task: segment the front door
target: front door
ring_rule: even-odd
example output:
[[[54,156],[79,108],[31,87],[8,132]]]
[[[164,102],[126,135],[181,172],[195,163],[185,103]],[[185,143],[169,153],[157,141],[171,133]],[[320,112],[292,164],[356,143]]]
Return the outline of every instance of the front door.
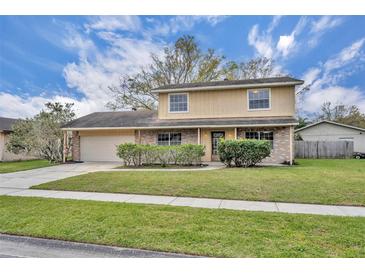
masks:
[[[212,132],[211,134],[212,142],[212,155],[211,157],[212,161],[219,161],[218,150],[219,139],[223,138],[224,140],[225,136],[225,132],[223,131]]]

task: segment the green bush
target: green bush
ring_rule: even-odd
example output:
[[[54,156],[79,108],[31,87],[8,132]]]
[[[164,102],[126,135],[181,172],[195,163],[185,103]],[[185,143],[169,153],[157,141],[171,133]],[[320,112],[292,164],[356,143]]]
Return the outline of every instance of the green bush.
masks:
[[[231,167],[233,164],[238,167],[249,167],[254,166],[265,158],[269,156],[271,152],[271,147],[269,142],[265,140],[246,139],[232,140],[225,140],[221,139],[219,143],[218,148],[218,154],[220,159],[226,166]]]
[[[129,143],[125,143],[117,146],[117,156],[122,159],[125,166],[133,166],[148,165],[159,164],[165,167],[167,164],[182,165],[201,165],[201,159],[205,154],[205,147],[202,145],[188,144],[172,146],[144,145],[135,144]]]
[[[123,160],[125,166],[129,166],[133,165],[137,166],[141,165],[141,161],[142,151],[139,145],[131,143],[126,143],[121,145],[117,146],[117,156]]]

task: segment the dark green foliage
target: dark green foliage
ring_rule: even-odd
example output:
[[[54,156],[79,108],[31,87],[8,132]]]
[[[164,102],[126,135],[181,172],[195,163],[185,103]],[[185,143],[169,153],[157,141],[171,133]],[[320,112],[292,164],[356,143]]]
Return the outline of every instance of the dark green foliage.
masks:
[[[218,148],[218,153],[221,161],[229,167],[233,164],[237,167],[249,167],[254,166],[265,158],[269,156],[271,151],[271,147],[269,142],[265,140],[246,139],[232,140],[225,140],[221,139],[219,143]]]
[[[123,160],[125,166],[136,166],[145,165],[160,164],[165,167],[167,164],[186,165],[201,165],[201,157],[204,156],[204,151],[205,149],[203,145],[188,144],[172,146],[144,145],[128,143],[118,145],[117,150],[117,156]]]
[[[63,104],[57,102],[53,103],[45,103],[46,108],[40,111],[40,113],[31,118],[23,120],[20,120],[13,125],[7,146],[7,150],[8,150],[16,154],[21,153],[28,153],[41,158],[49,160],[51,162],[61,162],[64,150],[63,145],[63,133],[61,129],[62,125],[70,121],[75,118],[75,113],[73,110],[73,104],[69,103]],[[70,147],[65,149],[69,151]]]

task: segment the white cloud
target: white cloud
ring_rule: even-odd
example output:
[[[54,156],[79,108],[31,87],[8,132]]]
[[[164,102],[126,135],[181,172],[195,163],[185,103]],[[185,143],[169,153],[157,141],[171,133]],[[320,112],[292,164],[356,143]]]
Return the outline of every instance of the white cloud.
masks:
[[[356,87],[352,88],[348,88],[337,86],[331,86],[327,88],[319,89],[313,91],[306,97],[305,102],[305,111],[310,112],[316,112],[320,109],[321,105],[325,102],[330,102],[334,104],[357,105],[365,113],[365,96],[364,92],[357,88]]]
[[[93,111],[98,108],[98,102],[88,99],[83,99],[79,100],[72,98],[58,95],[50,97],[46,97],[36,96],[31,97],[23,98],[17,95],[6,92],[0,92],[0,101],[5,103],[0,107],[0,116],[15,118],[27,118],[31,117],[40,112],[40,110],[44,108],[45,103],[50,102],[73,103],[75,105],[74,109],[78,117],[85,115]]]
[[[310,68],[303,76],[302,78],[304,81],[306,85],[312,85],[318,78],[321,72],[321,69],[317,68]]]
[[[118,30],[133,31],[133,32],[141,30],[142,26],[142,24],[138,16],[134,16],[124,15],[122,16],[104,16],[92,17],[91,22],[85,25],[85,28],[89,31],[93,29],[94,30],[104,30],[111,31]]]
[[[180,15],[171,17],[168,21],[164,22],[158,20],[152,17],[145,19],[154,27],[144,30],[143,33],[145,36],[150,38],[154,36],[165,36],[172,33],[173,34],[180,32],[190,31],[196,24],[201,23],[206,23],[214,27],[221,22],[228,18],[228,16],[220,16],[222,15],[216,16],[212,15],[208,16],[186,16]]]
[[[204,21],[205,20],[212,26],[214,26],[228,18],[230,16],[214,15],[210,15],[208,16],[199,16],[202,17]]]
[[[342,18],[330,16],[322,16],[319,20],[315,21],[312,22],[312,25],[311,32],[314,33],[322,32],[328,29],[333,28],[340,25],[343,21]]]
[[[306,17],[301,17],[291,33],[284,35],[280,35],[275,47],[272,31],[276,28],[282,18],[281,16],[274,16],[271,22],[266,30],[260,32],[259,25],[254,25],[250,30],[248,36],[248,44],[254,47],[257,54],[269,58],[279,59],[282,57],[286,57],[290,54],[297,50],[299,44],[296,40],[297,36],[302,32],[307,23]]]
[[[275,15],[277,16],[273,16],[273,18],[267,30],[268,33],[270,33],[277,27],[280,22],[282,18],[282,16]]]
[[[326,32],[332,29],[341,25],[344,21],[342,17],[326,16],[322,16],[316,21],[312,21],[312,25],[310,31],[311,36],[308,40],[308,45],[311,47],[315,47],[318,43],[320,39],[324,34]]]
[[[270,35],[265,32],[261,34],[259,32],[259,27],[258,25],[254,25],[251,29],[248,35],[248,41],[249,45],[253,46],[258,54],[265,57],[270,58],[273,56],[272,41],[271,35]]]
[[[292,34],[286,35],[281,35],[278,42],[276,47],[278,51],[278,54],[284,56],[282,57],[286,57],[290,54],[296,50],[299,44],[296,40],[297,36],[302,32],[307,23],[307,21],[306,17],[301,17],[291,33]]]
[[[1,103],[0,114],[4,116],[15,117],[24,117],[31,116],[37,113],[44,107],[44,103],[50,101],[71,102],[75,104],[75,110],[78,116],[81,116],[96,111],[102,111],[106,110],[105,105],[111,98],[108,86],[119,85],[119,79],[122,74],[132,74],[138,71],[140,67],[145,66],[151,62],[151,53],[160,55],[165,45],[163,42],[155,42],[149,39],[129,38],[110,31],[99,31],[95,34],[107,44],[107,49],[102,49],[98,48],[88,35],[81,32],[74,28],[68,28],[68,35],[61,40],[64,46],[71,49],[79,54],[79,59],[66,65],[63,70],[63,75],[68,87],[77,91],[77,94],[72,93],[58,92],[54,95],[21,97],[5,91],[1,92]],[[48,90],[45,94],[49,94]]]
[[[289,35],[286,35],[280,36],[279,40],[277,44],[277,50],[285,57],[287,56],[294,47],[295,43],[295,38],[293,34]]]
[[[348,47],[345,48],[338,54],[333,58],[327,61],[324,65],[325,69],[329,71],[340,68],[357,58],[364,53],[361,53],[361,50],[365,42],[365,38],[361,38],[363,39],[358,40]]]
[[[151,42],[153,41],[128,38],[110,32],[101,32],[98,36],[109,44],[107,50],[102,51],[96,48],[90,53],[92,58],[80,58],[79,62],[69,63],[64,69],[64,77],[68,86],[76,89],[83,94],[91,105],[90,111],[100,111],[105,110],[105,104],[111,99],[108,86],[114,86],[119,84],[120,76],[124,74],[132,74],[137,72],[139,68],[145,66],[151,62],[151,53],[157,54],[161,54],[164,44]],[[79,51],[83,51],[82,47]]]
[[[326,101],[335,104],[357,105],[365,113],[365,90],[362,90],[357,87],[344,87],[340,85],[340,82],[353,74],[365,68],[362,64],[364,60],[364,54],[361,50],[365,43],[365,38],[353,42],[350,46],[344,48],[340,52],[329,59],[318,67],[309,68],[303,76],[306,85],[311,85],[310,90],[301,95],[299,107],[301,111],[308,112],[315,112],[319,111],[321,105]]]

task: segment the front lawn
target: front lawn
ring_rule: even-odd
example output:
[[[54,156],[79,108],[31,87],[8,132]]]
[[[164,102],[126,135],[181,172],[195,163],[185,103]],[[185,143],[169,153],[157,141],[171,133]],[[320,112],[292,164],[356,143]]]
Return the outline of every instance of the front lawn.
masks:
[[[216,209],[202,209],[196,208],[87,201],[67,200],[21,197],[0,196],[0,232],[4,233],[118,246],[125,247],[222,257],[365,257],[365,218],[357,217],[342,217],[277,213],[251,212]]]
[[[45,160],[24,160],[24,161],[4,162],[0,162],[0,173],[7,173],[20,171],[34,169],[38,168],[47,167],[52,165],[54,165],[49,163],[49,161]]]
[[[270,167],[245,169],[241,168],[235,168],[210,171],[178,171],[174,172],[152,171],[143,171],[99,172],[82,175],[40,185],[32,188],[44,189],[103,192],[122,193],[130,193],[214,198],[271,201],[349,205],[365,205],[365,161],[361,160],[299,160],[299,165],[291,167]]]

